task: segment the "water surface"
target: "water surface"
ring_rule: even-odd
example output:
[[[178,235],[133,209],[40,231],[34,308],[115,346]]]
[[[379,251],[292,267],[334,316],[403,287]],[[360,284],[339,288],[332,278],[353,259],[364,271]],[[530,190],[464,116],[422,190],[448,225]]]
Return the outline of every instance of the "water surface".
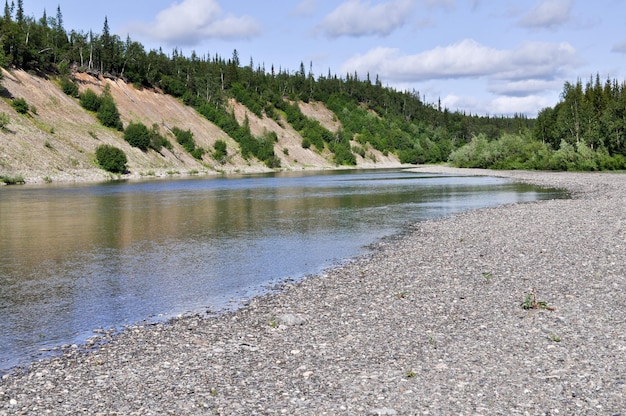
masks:
[[[228,307],[235,300],[261,293],[267,286],[287,278],[300,278],[367,251],[366,246],[399,231],[404,224],[475,208],[564,196],[555,190],[545,190],[499,178],[417,174],[398,170],[271,174],[242,177],[104,183],[88,185],[1,187],[0,191],[0,370],[30,362],[42,350],[85,340],[95,328],[117,328],[143,320]]]

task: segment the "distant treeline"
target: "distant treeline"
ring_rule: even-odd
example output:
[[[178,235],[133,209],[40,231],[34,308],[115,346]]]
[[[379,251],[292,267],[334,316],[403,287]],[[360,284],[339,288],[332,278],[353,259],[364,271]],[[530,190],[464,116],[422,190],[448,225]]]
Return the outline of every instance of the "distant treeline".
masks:
[[[188,56],[176,48],[167,55],[162,49],[146,50],[141,43],[111,34],[106,16],[101,33],[65,30],[60,6],[52,18],[44,10],[40,19],[24,16],[23,0],[9,3],[5,0],[4,16],[0,21],[0,65],[7,68],[15,67],[38,73],[70,78],[73,69],[112,77],[119,77],[138,86],[157,88],[180,99],[219,126],[239,143],[244,157],[254,156],[274,167],[278,161],[273,151],[274,136],[253,137],[247,121],[238,123],[227,102],[233,98],[245,105],[256,115],[271,117],[278,121],[285,119],[303,136],[303,147],[320,151],[327,149],[333,152],[336,164],[355,164],[357,156],[376,158],[369,149],[376,149],[385,154],[394,153],[405,163],[435,163],[449,160],[460,166],[508,167],[552,169],[581,169],[622,168],[624,151],[624,86],[612,81],[598,88],[596,83],[583,90],[581,85],[566,84],[563,101],[553,109],[544,109],[536,120],[520,115],[509,117],[482,116],[450,111],[439,104],[428,104],[418,91],[399,91],[383,86],[377,75],[373,80],[369,74],[313,74],[311,62],[308,71],[303,62],[296,71],[256,63],[252,57],[247,65],[241,63],[236,49],[230,57],[199,55],[193,51]],[[297,101],[322,101],[336,116],[343,126],[339,132],[331,132],[301,113]],[[602,160],[586,165],[577,159],[582,155],[587,159],[589,152]]]
[[[580,80],[575,84],[565,83],[560,102],[556,106],[543,109],[539,114],[532,131],[526,131],[520,134],[505,134],[497,140],[490,140],[482,135],[475,136],[470,143],[452,153],[449,160],[457,166],[508,169],[575,170],[626,170],[626,83],[608,79],[603,84],[597,74],[594,81],[593,77],[584,85]]]

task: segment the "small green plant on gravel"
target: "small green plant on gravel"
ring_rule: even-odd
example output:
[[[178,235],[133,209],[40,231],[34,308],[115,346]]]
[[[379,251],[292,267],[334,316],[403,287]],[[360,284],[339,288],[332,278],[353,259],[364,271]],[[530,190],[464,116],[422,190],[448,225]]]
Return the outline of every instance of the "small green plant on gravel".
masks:
[[[395,297],[398,299],[404,299],[408,297],[409,293],[409,292],[405,290],[406,291],[402,291],[396,294]]]
[[[561,342],[561,340],[562,340],[560,336],[556,334],[550,334],[549,338],[554,342]]]
[[[554,308],[547,305],[547,303],[543,301],[538,301],[537,298],[535,289],[533,288],[530,293],[526,293],[524,301],[520,305],[523,309],[527,310],[536,309],[544,309],[552,311]]]
[[[482,274],[486,282],[489,283],[493,278],[493,274],[490,272],[483,272]]]
[[[268,324],[271,328],[277,328],[279,325],[277,319],[275,317],[271,317]]]
[[[417,375],[415,371],[411,369],[406,372],[405,375],[408,378],[413,378]]]

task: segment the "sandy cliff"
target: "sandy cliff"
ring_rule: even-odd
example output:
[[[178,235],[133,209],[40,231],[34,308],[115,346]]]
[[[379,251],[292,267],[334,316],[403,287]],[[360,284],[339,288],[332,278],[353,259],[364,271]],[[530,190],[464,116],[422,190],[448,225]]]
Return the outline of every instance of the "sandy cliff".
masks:
[[[118,107],[123,123],[141,122],[147,126],[158,125],[163,135],[174,145],[171,151],[164,149],[159,153],[152,150],[145,152],[126,144],[122,133],[102,126],[93,114],[83,109],[77,100],[66,95],[54,80],[41,78],[19,70],[8,72],[3,70],[2,95],[0,111],[10,116],[10,122],[0,134],[0,175],[21,175],[29,182],[83,181],[108,179],[112,176],[100,169],[94,162],[95,149],[102,144],[109,144],[120,148],[126,153],[131,177],[152,176],[192,173],[205,174],[268,171],[260,161],[242,159],[237,143],[215,125],[173,97],[151,89],[139,89],[121,80],[97,78],[87,74],[75,74],[81,91],[90,88],[99,95],[107,84]],[[279,139],[275,146],[275,153],[281,160],[281,168],[287,170],[335,168],[329,152],[318,153],[301,147],[302,137],[287,122],[278,123],[271,119],[257,117],[239,103],[231,101],[231,105],[240,121],[247,115],[253,134],[258,135],[268,131],[275,131]],[[169,129],[174,127],[192,131],[197,145],[209,150],[202,161],[194,160],[175,140]],[[334,114],[320,103],[304,103],[300,105],[304,114],[316,120],[334,132],[341,127]],[[386,157],[372,149],[367,149],[368,158],[357,157],[359,167],[387,167],[400,165],[396,157]],[[227,163],[221,164],[211,158],[210,153],[216,140],[227,142],[229,156]],[[10,106],[12,97],[25,99],[32,108],[28,115],[20,115]]]

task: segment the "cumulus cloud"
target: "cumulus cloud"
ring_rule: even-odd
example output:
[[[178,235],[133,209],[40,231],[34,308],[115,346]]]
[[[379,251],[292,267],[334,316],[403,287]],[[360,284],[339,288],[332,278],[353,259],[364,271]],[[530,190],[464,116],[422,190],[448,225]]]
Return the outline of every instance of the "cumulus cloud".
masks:
[[[168,44],[183,45],[194,45],[207,38],[224,39],[239,39],[252,37],[260,32],[260,25],[256,20],[248,16],[239,17],[224,13],[216,0],[182,0],[159,12],[154,21],[148,24],[142,23],[135,24],[128,28],[129,32],[137,33]]]
[[[571,13],[573,6],[573,0],[539,0],[533,9],[521,19],[518,23],[519,26],[535,29],[553,29],[567,22],[571,19]]]
[[[399,49],[380,47],[373,49],[362,55],[353,56],[342,65],[342,72],[352,72],[376,74],[393,81],[410,81],[417,82],[432,79],[450,79],[486,77],[490,79],[512,80],[525,79],[552,79],[580,62],[575,49],[568,43],[544,43],[540,42],[528,43],[511,50],[503,50],[485,46],[471,39],[466,39],[454,44],[436,48],[413,55],[402,55]]]
[[[372,6],[369,2],[362,2],[359,0],[349,0],[342,4],[325,17],[319,28],[327,35],[332,38],[343,36],[352,36],[356,37],[365,36],[387,36],[395,30],[405,25],[409,20],[414,7],[414,0],[396,0]]]
[[[501,95],[522,97],[542,92],[548,90],[553,90],[561,88],[561,82],[557,80],[525,79],[524,80],[510,81],[500,82],[502,81],[494,81],[489,83],[488,91],[495,94]]]
[[[537,95],[530,95],[523,97],[513,97],[503,96],[493,99],[488,106],[488,113],[495,114],[511,115],[516,113],[519,114],[536,115],[542,109],[553,104],[545,97]]]
[[[547,97],[539,95],[531,95],[523,97],[517,97],[499,96],[491,99],[487,98],[479,99],[473,97],[450,94],[441,99],[442,106],[453,111],[467,111],[472,114],[488,114],[510,116],[517,114],[525,114],[531,116],[536,116],[540,110],[553,104]]]

